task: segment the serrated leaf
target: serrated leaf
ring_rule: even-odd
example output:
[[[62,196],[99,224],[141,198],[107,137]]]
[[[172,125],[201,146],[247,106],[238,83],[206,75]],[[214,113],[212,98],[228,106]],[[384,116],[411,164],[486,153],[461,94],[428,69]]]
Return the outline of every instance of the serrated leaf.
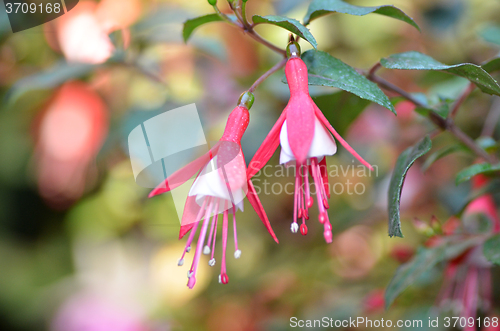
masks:
[[[475,164],[459,172],[456,177],[456,183],[457,185],[464,182],[469,180],[474,176],[480,174],[490,174],[495,172],[500,171],[500,164],[492,165],[489,163],[482,163],[478,164]]]
[[[385,67],[389,69],[418,70],[435,70],[447,72],[467,79],[478,86],[483,92],[494,95],[500,95],[500,87],[496,81],[481,67],[477,65],[467,63],[448,66],[448,65],[443,64],[429,56],[415,51],[410,52],[395,54],[381,60],[380,63]]]
[[[387,108],[396,114],[394,107],[386,95],[382,92],[378,86],[359,73],[353,68],[339,60],[333,57],[329,54],[321,51],[310,50],[303,53],[302,58],[308,67],[309,77],[309,85],[313,85],[326,86],[338,88],[354,94],[363,99],[374,102]]]
[[[197,28],[202,25],[213,22],[217,22],[222,21],[222,18],[217,14],[211,14],[203,16],[187,20],[184,24],[183,27],[183,36],[184,42],[187,42],[190,37],[196,28]]]
[[[290,18],[282,16],[272,15],[264,16],[254,15],[252,19],[253,19],[254,24],[270,24],[278,26],[287,30],[299,36],[307,41],[316,49],[317,47],[317,42],[314,37],[308,29],[297,20]]]
[[[316,104],[324,114],[325,116],[340,135],[343,135],[347,129],[369,104],[370,102],[367,100],[362,99],[353,94],[344,91],[340,91],[335,93],[313,97],[313,99]]]
[[[492,263],[499,265],[500,265],[500,234],[497,234],[486,241],[483,246],[483,253],[486,259]]]
[[[390,237],[396,236],[403,237],[401,229],[400,212],[400,199],[405,178],[408,171],[415,161],[420,157],[427,153],[431,149],[432,145],[431,139],[427,135],[415,145],[407,149],[398,157],[390,182],[388,195],[389,233]]]
[[[13,102],[20,96],[25,93],[32,90],[47,89],[56,87],[71,79],[79,78],[89,73],[99,66],[95,65],[78,63],[69,63],[65,61],[62,61],[45,71],[41,72],[22,78],[15,83],[8,92],[6,98],[9,101]]]
[[[485,41],[499,45],[500,45],[500,27],[498,26],[491,26],[484,29],[480,32],[480,35]]]
[[[479,238],[472,238],[457,243],[445,242],[445,244],[434,248],[419,248],[414,257],[408,262],[399,267],[385,291],[385,299],[386,309],[390,306],[398,295],[417,280],[424,274],[441,262],[455,258],[471,247],[479,244]]]
[[[490,60],[483,64],[482,63],[482,67],[486,72],[491,73],[500,70],[500,53],[497,57]]]
[[[393,6],[389,5],[370,7],[356,6],[340,0],[313,0],[309,7],[304,20],[306,25],[316,18],[335,12],[359,16],[363,16],[372,13],[378,14],[394,18],[407,23],[411,25],[420,31],[419,27],[412,18],[407,15],[401,10]]]
[[[432,154],[427,158],[422,167],[422,171],[426,171],[433,163],[442,158],[453,153],[460,151],[467,151],[467,148],[464,146],[459,144],[457,145],[448,146],[437,151]]]

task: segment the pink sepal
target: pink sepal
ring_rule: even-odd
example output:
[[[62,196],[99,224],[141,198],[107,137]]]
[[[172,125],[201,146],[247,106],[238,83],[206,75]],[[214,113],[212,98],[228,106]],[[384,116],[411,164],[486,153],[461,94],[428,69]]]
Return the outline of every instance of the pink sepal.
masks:
[[[163,182],[150,192],[148,196],[150,198],[156,195],[168,192],[173,189],[181,185],[191,178],[207,164],[213,157],[217,152],[220,146],[220,142],[219,142],[205,154],[191,162],[182,168],[176,171]]]
[[[276,242],[276,243],[280,243],[279,242],[271,226],[267,216],[261,203],[256,192],[252,182],[249,178],[247,183],[248,187],[247,198],[250,203],[256,212],[268,231],[273,238]]]
[[[286,111],[283,111],[275,124],[259,148],[250,162],[247,171],[247,178],[253,177],[269,160],[272,156],[279,145],[279,141],[280,133],[281,129],[286,118]]]
[[[347,149],[358,161],[367,167],[372,171],[374,170],[372,166],[366,161],[347,143],[336,131],[331,125],[326,118],[319,108],[315,105],[315,113],[317,117],[329,130],[333,135],[340,143],[343,147]]]

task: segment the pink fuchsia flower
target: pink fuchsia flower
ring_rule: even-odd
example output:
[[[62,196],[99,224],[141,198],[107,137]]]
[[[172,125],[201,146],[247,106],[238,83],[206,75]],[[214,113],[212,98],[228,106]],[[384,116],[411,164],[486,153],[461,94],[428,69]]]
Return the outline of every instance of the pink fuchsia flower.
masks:
[[[220,213],[222,216],[222,258],[219,282],[225,284],[229,281],[226,271],[226,254],[228,235],[229,214],[232,214],[235,247],[234,258],[240,258],[241,252],[238,248],[236,225],[236,213],[237,209],[243,210],[243,200],[245,196],[255,210],[274,240],[278,242],[252,183],[247,174],[247,170],[241,146],[241,139],[249,123],[249,109],[253,103],[253,95],[247,92],[242,95],[238,106],[230,113],[222,139],[207,153],[173,174],[150,193],[150,197],[169,191],[179,186],[199,172],[189,192],[182,218],[179,238],[183,237],[191,230],[184,250],[178,265],[183,266],[185,254],[189,252],[200,223],[201,227],[191,267],[188,273],[188,287],[193,288],[196,282],[196,270],[202,253],[211,255],[209,262],[210,267],[215,265],[214,252]]]
[[[499,219],[494,199],[491,193],[487,193],[480,196],[469,203],[464,212],[464,216],[469,215],[480,213],[486,215],[492,223],[493,232],[497,233],[500,232],[500,219]],[[472,178],[472,188],[478,190],[488,185],[489,180],[486,176],[482,175],[478,175]]]
[[[98,94],[85,84],[77,81],[65,83],[55,94],[41,113],[35,125],[36,135],[36,152],[38,185],[41,196],[54,208],[63,209],[80,197],[84,192],[89,173],[88,172],[107,135],[108,127],[108,120],[107,107]]]
[[[77,62],[95,64],[103,63],[110,58],[115,48],[107,34],[111,31],[106,31],[99,21],[96,15],[96,9],[98,5],[92,1],[82,1],[72,10],[58,19],[56,27],[58,45],[66,58],[70,62]]]
[[[324,237],[327,243],[332,243],[331,225],[328,216],[327,210],[329,206],[327,201],[330,196],[325,156],[335,154],[337,150],[335,139],[364,165],[373,170],[372,166],[358,155],[354,150],[336,131],[331,125],[309,95],[307,67],[300,57],[300,52],[297,43],[290,43],[287,51],[289,58],[285,68],[285,72],[290,90],[291,97],[283,112],[258,150],[249,165],[247,173],[249,178],[255,175],[269,160],[279,145],[281,145],[280,163],[289,166],[295,165],[296,169],[293,222],[290,229],[295,234],[299,228],[296,219],[302,219],[300,230],[301,234],[306,235],[308,230],[305,222],[309,217],[308,210],[314,205],[310,190],[309,179],[311,177],[315,186],[319,211],[319,221],[324,227]]]
[[[452,308],[453,312],[461,317],[468,318],[476,318],[478,309],[482,310],[486,313],[490,313],[492,301],[492,287],[491,264],[484,257],[482,251],[482,244],[469,249],[459,256],[454,259],[449,261],[446,267],[444,276],[445,282],[440,292],[438,299],[439,306]],[[500,222],[493,197],[490,193],[486,193],[471,201],[464,211],[463,216],[465,218],[474,214],[484,214],[492,221],[492,232],[497,234],[500,230]],[[433,241],[435,246],[442,242],[445,236],[456,235],[460,229],[460,225],[456,218],[452,218],[443,225],[443,232],[444,236],[436,236]],[[472,180],[472,185],[474,189],[480,189],[488,184],[488,178],[482,175],[477,175]],[[476,330],[475,326],[468,325],[464,330]]]
[[[45,36],[49,44],[53,49],[62,53],[69,62],[75,62],[95,64],[103,63],[111,57],[115,49],[108,35],[113,31],[122,30],[123,45],[126,49],[130,41],[130,32],[128,27],[134,23],[140,15],[142,6],[139,0],[103,0],[98,3],[94,1],[81,1],[73,8],[64,15],[50,23],[45,25]]]
[[[491,265],[484,257],[482,253],[482,246],[477,246],[468,250],[463,254],[448,262],[444,275],[445,282],[440,291],[437,302],[440,309],[450,309],[455,316],[459,316],[467,319],[472,318],[476,320],[478,309],[488,314],[490,312],[492,301],[492,286]],[[468,325],[464,330],[476,330],[475,326]]]

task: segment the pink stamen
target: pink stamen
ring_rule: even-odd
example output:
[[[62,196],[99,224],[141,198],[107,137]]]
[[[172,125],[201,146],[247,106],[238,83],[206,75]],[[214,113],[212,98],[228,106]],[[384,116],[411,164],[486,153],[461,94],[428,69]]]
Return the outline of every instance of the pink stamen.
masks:
[[[325,196],[326,200],[330,198],[330,186],[328,180],[327,166],[326,161],[326,157],[322,157],[324,158],[319,162],[319,167],[320,171],[319,173],[321,178],[322,178]],[[329,208],[325,206],[327,209]]]
[[[233,204],[232,215],[233,213],[233,229],[234,235],[235,251],[237,251],[239,250],[238,247],[237,230],[236,223],[236,209]]]
[[[223,216],[222,237],[222,255],[221,272],[220,277],[221,283],[226,284],[227,284],[229,280],[227,275],[226,272],[226,253],[227,243],[228,221],[228,213],[227,208],[224,212]]]
[[[216,226],[215,226],[217,222],[219,206],[219,199],[217,199],[216,202],[215,206],[213,219],[212,219],[210,231],[206,246],[210,247],[210,243],[212,242],[212,238],[214,233],[214,225],[216,230]]]
[[[298,190],[298,203],[300,211],[300,218],[304,218],[306,213],[306,212],[304,208],[304,204],[302,180],[301,172],[299,163],[297,161],[296,164],[296,168],[298,172],[297,174],[298,176],[299,181]]]
[[[493,300],[492,293],[493,293],[492,288],[492,283],[491,270],[489,269],[480,269],[480,278],[481,278],[480,282],[482,291],[483,305],[482,309],[485,311],[489,311],[491,309]]]
[[[328,243],[332,243],[333,239],[333,237],[331,229],[332,228],[330,222],[329,224],[328,218],[325,222],[324,227],[324,237],[326,242]],[[328,217],[327,213],[326,216]]]
[[[328,202],[326,198],[323,198],[323,204],[325,208],[325,209],[329,209],[329,205]]]
[[[214,225],[215,230],[213,236],[212,246],[211,251],[211,260],[215,259],[214,258],[214,254],[216,241],[217,232],[218,222],[218,215],[217,213],[215,218],[214,216],[214,220],[215,226]],[[217,207],[216,212],[218,209],[218,205],[217,203]]]
[[[196,217],[196,220],[187,241],[182,255],[180,261],[183,261],[184,258],[186,253],[190,250],[191,244],[192,242],[198,226],[203,214],[204,209],[206,205],[207,199],[204,199],[204,200],[200,209]]]
[[[300,218],[301,218],[302,214],[300,209],[298,205],[298,195],[299,179],[298,175],[296,172],[295,184],[294,201],[294,205],[293,222],[296,223],[297,223],[297,217]]]
[[[463,298],[464,310],[461,316],[467,318],[472,317],[476,317],[477,306],[478,300],[478,268],[474,267],[469,268],[466,280],[465,289]]]
[[[301,234],[305,236],[306,234],[307,236],[308,229],[305,223],[303,223],[302,225],[301,223],[300,230]]]
[[[196,249],[192,264],[190,271],[191,275],[188,281],[188,286],[191,290],[193,288],[196,282],[196,277],[195,279],[196,272],[202,252],[203,244],[205,240],[207,229],[213,207],[213,203],[210,196],[205,199],[209,200],[208,205],[206,210],[202,227],[200,232]]]
[[[308,166],[306,165],[302,166],[304,169],[305,186],[306,204],[306,208],[311,208],[313,204],[313,200],[310,193],[309,176],[308,170]]]

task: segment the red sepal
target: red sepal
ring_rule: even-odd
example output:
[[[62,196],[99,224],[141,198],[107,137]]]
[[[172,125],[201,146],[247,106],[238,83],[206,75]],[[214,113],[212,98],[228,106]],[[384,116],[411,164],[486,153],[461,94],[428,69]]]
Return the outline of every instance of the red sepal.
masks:
[[[217,143],[214,147],[210,149],[207,153],[196,159],[174,173],[170,176],[163,182],[150,192],[148,196],[150,198],[156,195],[168,192],[173,189],[181,185],[191,178],[207,164],[210,160],[217,152],[221,143]]]
[[[336,131],[331,125],[319,108],[315,105],[315,112],[317,117],[329,130],[333,135],[340,143],[343,147],[347,149],[358,161],[367,167],[372,171],[374,170],[372,166],[366,161],[347,143]]]
[[[247,198],[250,203],[256,212],[266,228],[270,234],[276,242],[276,243],[280,243],[279,242],[271,226],[267,216],[261,203],[256,192],[252,182],[249,178],[247,183],[248,187]]]
[[[279,145],[280,142],[279,139],[281,129],[286,118],[286,111],[283,111],[275,124],[267,136],[264,140],[252,159],[249,164],[247,171],[247,178],[253,177],[269,160],[272,156]]]

